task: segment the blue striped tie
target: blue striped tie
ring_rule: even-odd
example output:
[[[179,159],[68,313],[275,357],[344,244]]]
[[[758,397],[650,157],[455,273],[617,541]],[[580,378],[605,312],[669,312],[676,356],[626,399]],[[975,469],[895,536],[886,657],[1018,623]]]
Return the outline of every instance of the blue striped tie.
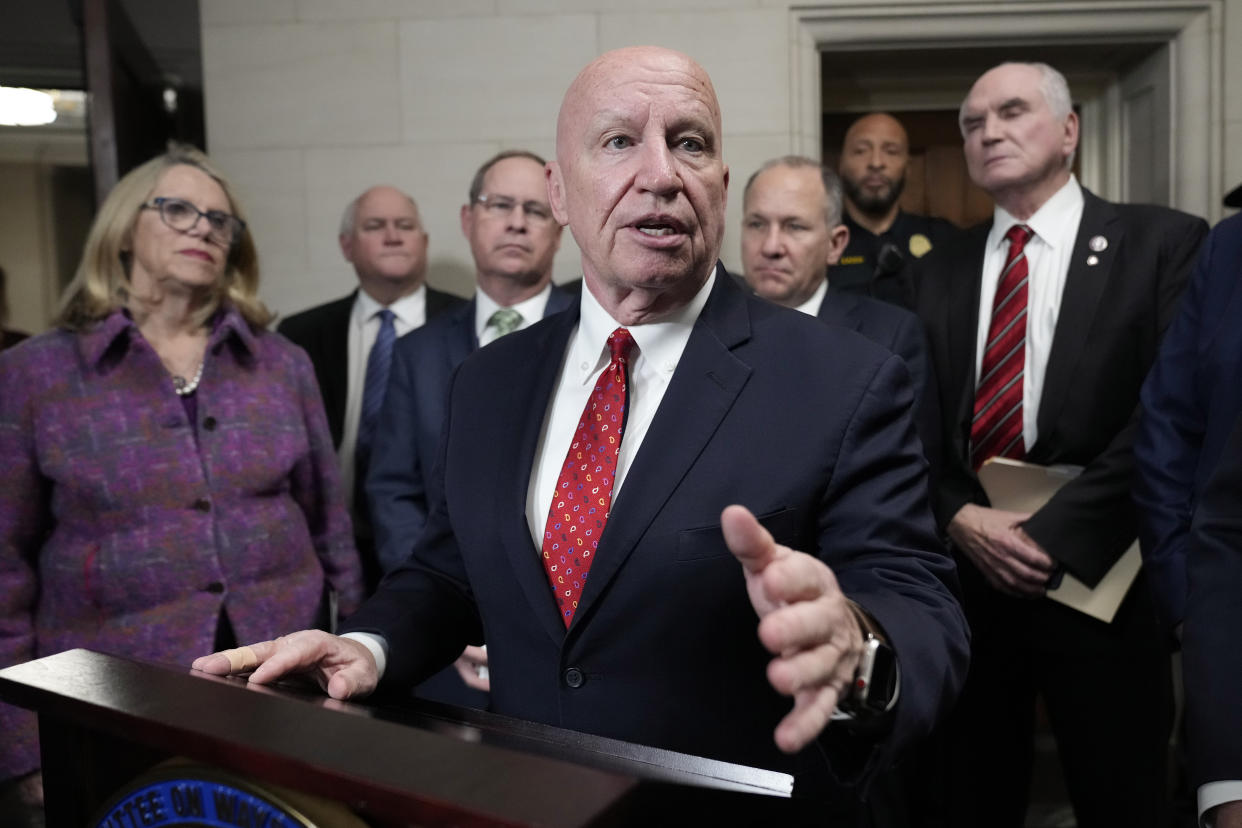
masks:
[[[372,441],[385,394],[392,358],[392,351],[396,336],[393,311],[385,308],[374,314],[380,318],[380,328],[368,358],[363,390],[361,414],[356,442],[355,463],[358,480],[364,479]]]

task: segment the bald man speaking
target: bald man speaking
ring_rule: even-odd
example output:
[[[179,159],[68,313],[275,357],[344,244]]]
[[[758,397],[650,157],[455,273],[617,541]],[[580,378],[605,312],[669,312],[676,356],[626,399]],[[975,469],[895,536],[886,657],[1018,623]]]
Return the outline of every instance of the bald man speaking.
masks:
[[[381,683],[402,689],[453,660],[468,643],[488,642],[493,710],[559,727],[796,774],[795,795],[815,797],[819,817],[851,810],[860,784],[903,745],[925,733],[957,694],[967,663],[967,631],[953,593],[954,571],[935,534],[928,506],[926,470],[914,428],[911,376],[900,358],[859,335],[751,296],[719,265],[728,178],[717,98],[705,70],[680,53],[645,46],[606,53],[584,69],[566,92],[557,127],[557,161],[547,165],[549,203],[582,252],[583,289],[579,305],[481,349],[463,363],[454,380],[427,528],[411,556],[348,623],[345,637],[308,630],[251,646],[259,663],[249,680],[260,684],[293,672],[312,674],[336,699],[363,696]],[[227,655],[198,658],[195,668],[215,673],[233,672]],[[833,358],[802,363],[791,354],[832,353]]]

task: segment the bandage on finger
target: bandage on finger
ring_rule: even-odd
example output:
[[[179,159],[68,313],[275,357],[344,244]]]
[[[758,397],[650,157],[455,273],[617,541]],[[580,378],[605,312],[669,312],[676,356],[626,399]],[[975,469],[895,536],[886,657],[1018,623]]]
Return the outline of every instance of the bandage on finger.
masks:
[[[221,652],[229,661],[231,673],[246,672],[254,669],[260,663],[253,649],[247,645],[233,649],[225,650]]]

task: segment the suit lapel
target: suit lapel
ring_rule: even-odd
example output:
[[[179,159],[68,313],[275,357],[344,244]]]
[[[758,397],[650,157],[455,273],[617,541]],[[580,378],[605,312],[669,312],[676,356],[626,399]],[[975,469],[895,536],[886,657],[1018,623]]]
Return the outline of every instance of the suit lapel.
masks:
[[[859,330],[859,321],[857,317],[858,299],[850,294],[842,293],[834,293],[830,288],[822,300],[817,316],[820,320],[828,323],[846,327],[852,330]]]
[[[553,284],[544,311],[544,318],[545,318],[568,308],[575,303],[578,297],[562,289]]]
[[[749,378],[752,369],[733,354],[732,349],[750,337],[750,321],[746,298],[721,266],[711,294],[691,334],[672,379],[612,509],[573,622],[570,634],[585,623],[602,595],[712,437]]]
[[[951,294],[948,298],[948,362],[951,370],[957,374],[956,381],[948,387],[963,388],[963,395],[958,401],[956,419],[968,456],[971,421],[973,417],[976,379],[975,371],[983,264],[985,259],[987,238],[991,230],[991,221],[971,229],[964,248],[969,254],[960,258],[949,256],[944,259],[944,266],[951,267],[953,262],[962,261],[962,270],[951,274],[949,281]]]
[[[522,592],[531,606],[532,611],[558,647],[564,640],[565,628],[549,586],[539,553],[532,542],[526,518],[526,502],[535,455],[547,410],[570,337],[579,320],[576,308],[559,319],[544,325],[532,333],[538,337],[533,353],[514,368],[504,389],[513,396],[510,410],[526,414],[512,419],[514,431],[508,444],[517,450],[497,452],[498,463],[494,503],[498,504],[498,517],[505,550]]]
[[[357,294],[357,289],[347,297],[335,303],[330,310],[331,317],[325,320],[322,350],[318,356],[323,366],[324,387],[321,391],[330,421],[332,421],[336,447],[343,441],[343,435],[348,386],[349,327]]]
[[[448,356],[450,365],[457,366],[478,348],[477,336],[474,323],[476,312],[477,299],[472,298],[468,303],[452,311],[452,326],[448,334]]]
[[[1110,275],[1116,252],[1122,243],[1123,229],[1111,204],[1084,190],[1084,207],[1059,307],[1058,319],[1048,360],[1037,420],[1039,438],[1028,454],[1037,458],[1045,436],[1052,433],[1054,423],[1071,391],[1075,370],[1085,351],[1085,346],[1091,325]],[[1105,238],[1107,245],[1102,251],[1091,250],[1091,241],[1097,237]]]

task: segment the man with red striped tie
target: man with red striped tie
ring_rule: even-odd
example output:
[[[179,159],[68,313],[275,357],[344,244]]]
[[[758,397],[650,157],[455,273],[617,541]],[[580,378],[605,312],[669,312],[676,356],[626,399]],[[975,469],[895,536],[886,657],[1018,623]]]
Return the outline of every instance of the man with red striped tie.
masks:
[[[1064,76],[1045,64],[1010,64],[995,67],[977,80],[959,111],[969,175],[996,200],[994,218],[921,261],[919,312],[927,327],[942,402],[944,473],[932,502],[959,560],[967,615],[974,634],[972,668],[960,703],[943,730],[945,825],[1022,826],[1027,806],[1036,695],[1044,698],[1079,827],[1164,825],[1165,759],[1172,718],[1171,665],[1142,572],[1109,624],[1044,597],[1066,572],[1093,588],[1134,540],[1138,526],[1129,496],[1137,398],[1207,227],[1203,221],[1167,208],[1107,203],[1079,186],[1071,168],[1078,141],[1078,121]],[[980,466],[994,456],[1083,469],[1044,506],[1032,514],[993,509],[976,475]]]

